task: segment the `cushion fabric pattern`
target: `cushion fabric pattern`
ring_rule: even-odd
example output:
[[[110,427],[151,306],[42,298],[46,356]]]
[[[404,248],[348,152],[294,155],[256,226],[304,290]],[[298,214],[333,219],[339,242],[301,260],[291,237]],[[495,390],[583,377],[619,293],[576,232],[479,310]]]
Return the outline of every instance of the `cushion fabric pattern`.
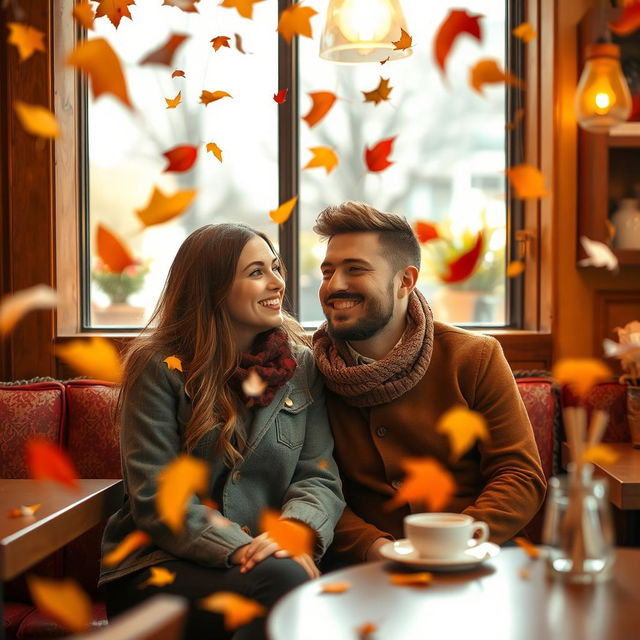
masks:
[[[67,630],[63,628],[56,622],[37,609],[35,609],[25,617],[18,629],[16,640],[33,640],[45,638],[53,638],[68,637],[72,634]],[[106,614],[106,609],[103,603],[94,603],[92,606],[92,622],[89,630],[94,630],[98,628],[106,626],[108,622]]]

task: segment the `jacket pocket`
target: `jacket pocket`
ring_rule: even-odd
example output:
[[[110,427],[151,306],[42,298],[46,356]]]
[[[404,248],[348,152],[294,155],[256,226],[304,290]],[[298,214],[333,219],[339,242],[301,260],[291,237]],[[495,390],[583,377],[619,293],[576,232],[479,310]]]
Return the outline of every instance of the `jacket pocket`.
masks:
[[[297,449],[301,447],[305,439],[306,427],[306,409],[312,404],[312,398],[309,392],[303,389],[299,389],[292,392],[284,398],[283,403],[276,417],[276,437],[278,442],[292,449]]]

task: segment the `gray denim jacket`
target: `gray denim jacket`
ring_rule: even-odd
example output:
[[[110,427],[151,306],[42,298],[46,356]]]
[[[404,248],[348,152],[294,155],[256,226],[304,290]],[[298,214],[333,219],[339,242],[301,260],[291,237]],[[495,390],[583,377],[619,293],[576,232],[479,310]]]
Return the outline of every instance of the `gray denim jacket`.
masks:
[[[182,372],[168,369],[161,357],[154,357],[132,388],[124,404],[121,420],[121,457],[125,494],[123,507],[109,519],[103,536],[102,555],[110,552],[132,531],[139,529],[149,534],[153,543],[134,552],[116,567],[101,566],[99,585],[151,565],[177,557],[215,568],[230,567],[229,559],[233,552],[259,534],[258,519],[262,510],[267,507],[280,509],[283,516],[307,523],[317,534],[316,555],[320,557],[332,541],[334,528],[345,506],[338,473],[333,457],[333,443],[325,407],[323,383],[314,363],[311,351],[305,347],[292,347],[298,366],[292,379],[279,389],[269,407],[239,413],[238,421],[253,417],[253,422],[238,425],[247,434],[248,444],[243,460],[231,469],[224,484],[222,514],[232,522],[227,526],[212,526],[206,517],[211,511],[194,496],[188,506],[183,533],[177,536],[160,520],[155,505],[157,474],[182,451],[183,432],[191,414],[190,400],[185,393]],[[226,467],[214,451],[219,430],[213,429],[199,440],[191,454],[209,461],[211,469],[210,493]]]

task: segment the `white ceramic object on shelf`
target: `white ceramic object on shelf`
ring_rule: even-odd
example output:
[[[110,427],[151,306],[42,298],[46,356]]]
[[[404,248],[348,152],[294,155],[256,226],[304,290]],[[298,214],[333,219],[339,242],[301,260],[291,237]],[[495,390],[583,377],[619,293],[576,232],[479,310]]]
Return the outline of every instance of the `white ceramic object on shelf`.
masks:
[[[634,198],[626,198],[621,201],[618,209],[612,216],[612,223],[615,229],[615,235],[613,241],[615,249],[640,249],[640,206],[638,200]]]

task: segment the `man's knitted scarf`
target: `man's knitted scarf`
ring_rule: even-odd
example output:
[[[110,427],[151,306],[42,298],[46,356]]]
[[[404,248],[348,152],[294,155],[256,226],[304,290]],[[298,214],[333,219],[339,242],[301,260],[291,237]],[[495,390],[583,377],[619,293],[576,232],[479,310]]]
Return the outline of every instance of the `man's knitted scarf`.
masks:
[[[425,374],[429,365],[433,347],[433,319],[431,310],[424,296],[415,289],[410,296],[408,307],[408,324],[402,339],[385,357],[370,364],[357,366],[344,340],[329,338],[326,322],[315,332],[313,339],[314,356],[319,369],[325,377],[327,386],[330,390],[343,397],[348,404],[357,407],[369,407],[391,402],[406,393],[416,385]]]

